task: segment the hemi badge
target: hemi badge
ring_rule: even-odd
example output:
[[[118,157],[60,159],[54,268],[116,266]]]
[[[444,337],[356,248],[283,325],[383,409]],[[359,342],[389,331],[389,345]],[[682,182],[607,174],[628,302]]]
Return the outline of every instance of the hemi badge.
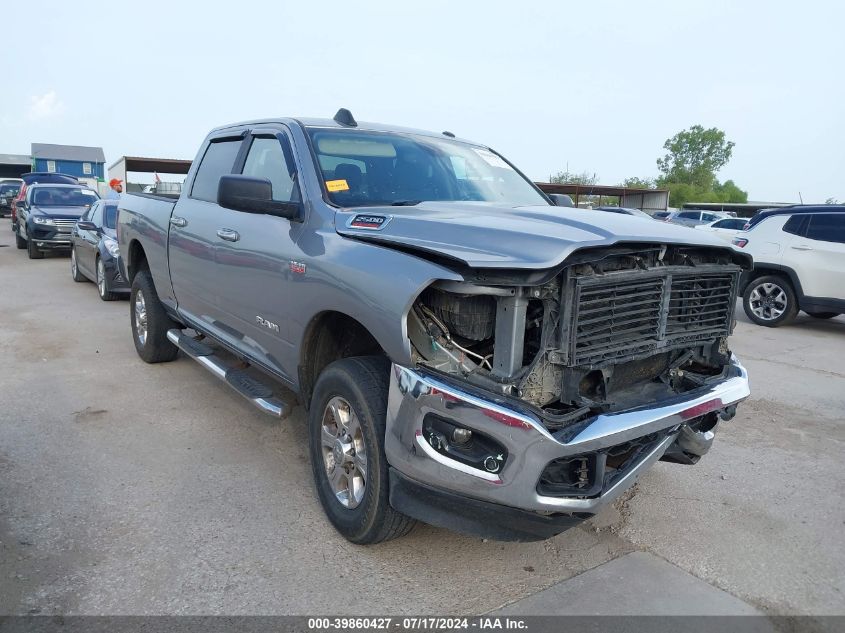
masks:
[[[290,271],[296,274],[305,274],[306,270],[306,264],[304,263],[291,260],[289,264]]]
[[[355,228],[373,230],[382,230],[390,220],[390,216],[363,214],[358,214],[351,219],[348,225],[351,228]]]

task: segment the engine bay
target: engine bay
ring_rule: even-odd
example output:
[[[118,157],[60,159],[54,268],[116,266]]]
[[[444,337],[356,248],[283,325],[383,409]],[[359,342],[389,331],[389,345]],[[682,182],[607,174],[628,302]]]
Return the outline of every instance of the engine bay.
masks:
[[[549,429],[559,429],[598,413],[623,410],[671,397],[702,386],[724,374],[731,355],[726,341],[733,329],[733,313],[742,262],[726,249],[655,244],[613,247],[579,251],[543,281],[534,285],[437,281],[422,292],[408,314],[408,333],[415,359],[419,365],[502,396],[519,399],[542,417]]]

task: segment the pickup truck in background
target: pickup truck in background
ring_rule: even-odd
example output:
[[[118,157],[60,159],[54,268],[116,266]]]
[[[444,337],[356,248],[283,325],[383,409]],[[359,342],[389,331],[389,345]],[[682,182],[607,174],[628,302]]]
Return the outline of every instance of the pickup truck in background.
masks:
[[[729,349],[739,275],[752,266],[749,256],[702,232],[623,215],[559,208],[510,163],[489,147],[440,134],[358,122],[344,109],[332,119],[270,119],[214,129],[202,144],[178,198],[124,193],[119,207],[118,240],[131,290],[131,329],[136,351],[148,363],[172,361],[181,350],[268,414],[284,418],[292,405],[279,386],[294,393],[307,412],[311,463],[318,496],[332,525],[351,542],[374,543],[408,533],[415,520],[497,540],[535,540],[550,537],[588,518],[617,497],[658,459],[692,465],[710,449],[719,420],[730,420],[749,393],[747,373]]]

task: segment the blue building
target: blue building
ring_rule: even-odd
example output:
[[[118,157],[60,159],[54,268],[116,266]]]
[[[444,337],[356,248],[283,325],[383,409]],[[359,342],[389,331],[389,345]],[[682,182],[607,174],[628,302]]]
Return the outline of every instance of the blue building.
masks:
[[[36,172],[56,172],[74,176],[86,181],[103,182],[105,174],[104,166],[105,160],[103,149],[99,147],[91,147],[51,144],[31,143],[32,170]]]

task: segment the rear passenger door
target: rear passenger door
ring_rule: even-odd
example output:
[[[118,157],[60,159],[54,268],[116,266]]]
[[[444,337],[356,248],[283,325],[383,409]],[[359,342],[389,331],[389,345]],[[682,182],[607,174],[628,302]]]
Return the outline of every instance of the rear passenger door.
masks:
[[[189,320],[194,320],[213,334],[217,335],[220,326],[219,297],[221,281],[218,277],[215,259],[215,248],[219,240],[217,231],[221,225],[220,214],[224,211],[217,204],[217,194],[220,177],[232,173],[243,142],[243,134],[234,135],[212,137],[207,144],[190,187],[190,191],[185,192],[176,204],[170,220],[168,253],[171,281],[179,312]]]
[[[289,327],[293,285],[301,278],[292,263],[303,261],[296,243],[303,226],[301,222],[270,215],[220,208],[215,215],[217,275],[217,284],[220,294],[221,319],[225,324],[224,336],[233,344],[270,369],[292,380],[298,363]],[[254,129],[248,139],[241,174],[271,181],[273,200],[301,202],[297,175],[299,171],[294,158],[290,136],[282,129]]]
[[[811,297],[820,297],[845,299],[845,221],[845,213],[815,213],[808,216],[802,224],[799,235],[793,235],[787,246],[788,252],[784,254],[784,264],[790,265],[798,273],[804,294]]]

